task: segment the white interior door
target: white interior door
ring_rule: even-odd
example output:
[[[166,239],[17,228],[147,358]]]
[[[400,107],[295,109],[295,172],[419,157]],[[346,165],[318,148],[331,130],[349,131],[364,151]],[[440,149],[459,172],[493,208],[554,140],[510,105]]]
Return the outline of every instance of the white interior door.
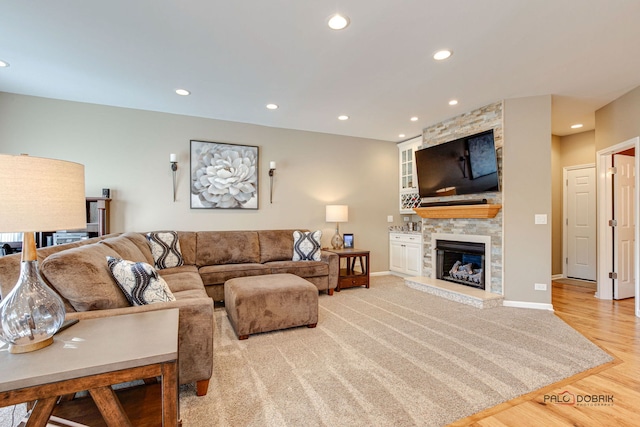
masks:
[[[597,229],[596,224],[596,181],[595,167],[586,167],[578,169],[569,169],[566,173],[567,178],[566,185],[567,194],[566,196],[567,212],[566,216],[567,240],[566,276],[586,280],[596,280],[597,247],[596,238]]]
[[[616,172],[613,178],[614,188],[613,196],[614,200],[614,218],[617,222],[613,232],[614,242],[614,271],[618,277],[613,281],[614,287],[614,300],[635,297],[635,271],[634,258],[635,236],[635,217],[634,213],[635,207],[635,158],[631,156],[616,154],[613,159]]]

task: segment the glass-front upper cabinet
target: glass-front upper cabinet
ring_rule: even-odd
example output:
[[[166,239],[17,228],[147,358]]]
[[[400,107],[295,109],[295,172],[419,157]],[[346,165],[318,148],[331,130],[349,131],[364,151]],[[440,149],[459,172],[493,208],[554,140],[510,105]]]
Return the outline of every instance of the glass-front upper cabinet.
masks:
[[[422,144],[422,136],[417,137],[398,144],[399,152],[399,179],[400,213],[414,213],[413,208],[419,206],[420,200],[418,190],[417,176],[415,170],[415,152]]]

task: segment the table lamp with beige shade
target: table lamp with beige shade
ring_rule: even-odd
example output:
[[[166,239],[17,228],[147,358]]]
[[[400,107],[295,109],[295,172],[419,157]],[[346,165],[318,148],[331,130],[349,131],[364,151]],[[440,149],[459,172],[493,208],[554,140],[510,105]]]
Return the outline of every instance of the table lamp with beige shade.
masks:
[[[339,232],[339,223],[348,221],[348,205],[326,205],[326,222],[335,222],[336,226],[335,233],[331,240],[331,244],[333,249],[341,249],[343,246],[343,240]]]
[[[0,304],[0,340],[8,344],[11,353],[25,353],[45,347],[53,342],[53,336],[64,322],[65,308],[61,298],[43,282],[39,274],[34,232],[80,229],[86,228],[86,213],[84,179],[84,166],[73,162],[20,155],[0,154],[0,232],[23,232],[21,267],[18,282],[7,295],[3,295]]]

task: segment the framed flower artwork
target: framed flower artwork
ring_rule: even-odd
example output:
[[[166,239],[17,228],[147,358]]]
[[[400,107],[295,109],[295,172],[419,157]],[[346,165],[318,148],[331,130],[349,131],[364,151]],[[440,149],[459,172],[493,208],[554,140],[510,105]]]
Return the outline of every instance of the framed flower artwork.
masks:
[[[258,209],[258,146],[253,146],[191,140],[190,150],[191,180],[190,191],[191,209]]]

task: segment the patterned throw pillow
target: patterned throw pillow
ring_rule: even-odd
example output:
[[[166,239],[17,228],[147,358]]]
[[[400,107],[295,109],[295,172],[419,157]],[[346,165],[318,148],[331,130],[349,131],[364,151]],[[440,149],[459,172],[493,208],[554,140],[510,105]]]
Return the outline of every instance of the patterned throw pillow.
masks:
[[[323,233],[319,230],[312,232],[293,231],[294,244],[293,255],[292,261],[321,261],[321,245],[320,240]]]
[[[167,302],[176,300],[164,279],[158,275],[157,271],[148,263],[127,261],[109,256],[107,256],[107,263],[110,271],[116,282],[125,295],[131,305],[136,306],[149,304],[157,302]]]
[[[179,241],[177,233],[174,231],[164,231],[160,232],[152,232],[145,234],[150,246],[156,268],[161,269],[182,266],[184,262],[181,253]]]

